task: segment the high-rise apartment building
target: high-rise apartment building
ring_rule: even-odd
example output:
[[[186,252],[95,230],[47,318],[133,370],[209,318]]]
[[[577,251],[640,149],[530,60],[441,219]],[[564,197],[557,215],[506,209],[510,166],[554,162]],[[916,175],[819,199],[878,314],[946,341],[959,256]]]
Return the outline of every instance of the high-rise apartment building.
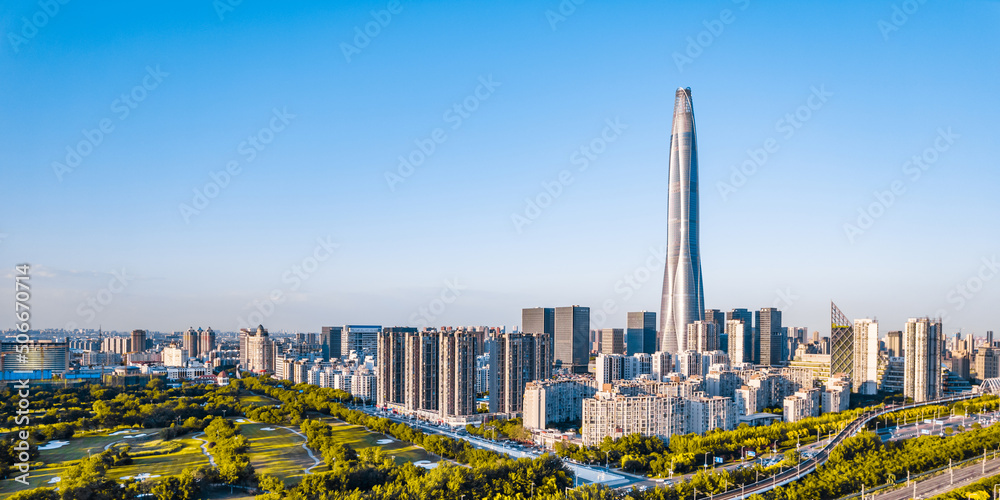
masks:
[[[189,359],[197,358],[199,354],[200,330],[196,330],[192,327],[189,327],[182,335],[182,347],[186,353]]]
[[[879,331],[877,321],[869,319],[859,319],[854,321],[853,327],[854,337],[853,369],[852,386],[857,393],[865,395],[876,395],[878,388]]]
[[[720,337],[717,348],[728,353],[728,345],[720,340],[726,336],[726,314],[717,309],[706,309],[704,315],[704,321],[714,325],[716,334]]]
[[[902,339],[903,339],[902,331],[891,331],[887,333],[886,340],[886,349],[889,357],[903,357],[903,349],[902,347],[903,343]]]
[[[732,319],[726,321],[726,329],[729,347],[728,352],[731,364],[750,363],[754,362],[754,352],[753,331],[752,327],[741,320]]]
[[[142,352],[147,349],[146,336],[146,330],[136,329],[131,332],[131,352]]]
[[[240,333],[241,356],[240,363],[245,370],[255,373],[274,373],[274,344],[270,339],[267,330],[260,324],[256,330],[242,329]]]
[[[543,333],[533,334],[523,333],[503,333],[496,338],[490,350],[491,381],[490,386],[490,413],[516,413],[522,410],[524,388],[527,383],[534,380],[545,380],[551,378],[552,363],[550,335]]]
[[[437,332],[421,331],[406,333],[404,370],[405,386],[404,404],[407,411],[438,411],[440,401],[439,386],[440,353]]]
[[[700,352],[704,352],[718,350],[719,346],[719,330],[716,329],[716,324],[713,322],[699,320],[691,323],[687,326],[687,345],[689,350],[694,350]]]
[[[912,318],[907,321],[904,333],[904,396],[911,398],[917,403],[940,398],[942,393],[941,380],[942,346],[943,337],[942,326],[940,319],[932,319],[926,318]]]
[[[627,312],[626,335],[626,354],[630,355],[642,352],[652,354],[658,350],[656,316],[656,312],[639,311],[639,312]]]
[[[994,348],[980,348],[976,354],[974,364],[977,377],[980,380],[1000,377],[1000,349]]]
[[[590,328],[590,308],[578,306],[555,307],[554,316],[554,354],[553,359],[556,367],[566,369],[573,373],[587,373],[589,362],[589,350],[588,343]]]
[[[535,381],[527,383],[524,392],[523,415],[524,426],[530,429],[543,429],[550,424],[556,424],[576,421],[581,419],[584,400],[593,396],[596,392],[592,380],[572,378],[557,380]]]
[[[199,339],[199,355],[206,356],[210,353],[215,350],[217,346],[216,341],[216,333],[209,326],[208,329],[200,332]]]
[[[699,221],[698,170],[696,129],[690,88],[679,88],[676,92],[670,143],[668,179],[668,206],[667,259],[665,266],[660,312],[661,350],[675,354],[690,348],[686,345],[688,324],[704,319],[704,296],[699,244]]]
[[[662,351],[657,351],[651,355],[651,373],[657,382],[662,382],[665,376],[674,371],[673,362],[673,354]]]
[[[406,343],[407,335],[416,333],[418,329],[410,327],[390,327],[381,330],[377,336],[377,395],[376,402],[381,407],[393,406],[400,407],[404,406],[406,401]]]
[[[783,364],[785,360],[782,357],[784,346],[784,332],[781,326],[781,312],[775,308],[763,308],[759,311],[755,311],[755,322],[759,337],[759,350],[756,357],[758,364],[775,366]]]
[[[465,331],[443,331],[439,333],[440,369],[440,399],[439,408],[442,416],[448,416],[471,415],[476,413],[476,379],[476,365],[477,339],[475,335]]]

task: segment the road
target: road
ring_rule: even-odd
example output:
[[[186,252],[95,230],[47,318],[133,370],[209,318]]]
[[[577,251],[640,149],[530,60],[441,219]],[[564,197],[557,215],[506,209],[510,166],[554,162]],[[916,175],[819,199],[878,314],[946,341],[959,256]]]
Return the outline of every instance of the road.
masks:
[[[853,436],[865,427],[867,423],[881,415],[905,409],[935,404],[945,404],[964,399],[981,396],[981,394],[966,393],[959,395],[926,402],[907,405],[889,405],[881,409],[869,410],[850,423],[839,433],[819,452],[815,456],[804,461],[797,466],[765,480],[715,495],[712,498],[722,500],[741,499],[753,494],[763,493],[777,487],[794,481],[814,471],[820,465],[826,462],[831,451],[849,437]]]
[[[904,500],[912,498],[930,498],[936,495],[962,487],[987,477],[1000,473],[1000,458],[986,460],[985,467],[982,460],[976,460],[966,464],[962,467],[953,469],[953,474],[946,471],[920,481],[913,481],[910,486],[867,497],[872,500]],[[990,452],[986,456],[992,456],[994,452]]]
[[[382,417],[414,427],[426,433],[433,433],[467,441],[479,448],[503,453],[515,458],[539,458],[542,453],[529,449],[520,449],[507,446],[503,443],[489,440],[466,434],[459,434],[448,427],[439,427],[420,420],[371,407],[355,408],[375,416]],[[591,483],[602,483],[616,488],[637,485],[650,485],[656,483],[647,477],[626,473],[622,471],[576,463],[565,459],[564,464],[573,471],[580,484]]]

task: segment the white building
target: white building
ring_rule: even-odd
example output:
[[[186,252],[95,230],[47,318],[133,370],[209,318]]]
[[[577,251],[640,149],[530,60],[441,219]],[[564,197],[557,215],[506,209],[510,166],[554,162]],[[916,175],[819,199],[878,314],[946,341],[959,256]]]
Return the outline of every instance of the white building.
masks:
[[[657,381],[662,381],[668,374],[673,372],[673,355],[668,352],[658,351],[653,353],[651,360],[651,373]]]
[[[732,430],[736,427],[737,415],[737,410],[732,399],[721,397],[702,396],[689,399],[686,403],[687,409],[687,432],[692,432],[698,434],[704,434],[714,429]]]
[[[854,324],[853,386],[857,392],[864,395],[873,395],[877,393],[878,379],[879,330],[877,321],[869,319],[855,319]]]
[[[524,393],[523,414],[524,426],[531,429],[545,429],[548,424],[569,422],[581,419],[584,400],[593,396],[596,392],[593,379],[573,377],[575,378],[527,382]]]
[[[164,366],[171,367],[183,367],[187,365],[189,357],[186,350],[176,346],[177,345],[172,345],[163,349],[162,356]]]

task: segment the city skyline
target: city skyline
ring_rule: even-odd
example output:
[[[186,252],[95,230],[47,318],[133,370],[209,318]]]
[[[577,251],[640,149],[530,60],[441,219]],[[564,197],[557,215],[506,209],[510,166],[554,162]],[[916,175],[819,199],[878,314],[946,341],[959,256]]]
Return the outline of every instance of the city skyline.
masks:
[[[0,265],[33,264],[33,326],[182,331],[194,323],[229,332],[261,323],[271,330],[316,331],[327,324],[517,325],[520,309],[549,304],[590,306],[592,329],[625,327],[627,311],[658,311],[664,243],[667,143],[673,88],[690,86],[699,94],[702,251],[707,309],[778,307],[784,323],[826,333],[831,298],[856,317],[878,317],[885,331],[902,330],[907,318],[942,315],[945,333],[995,330],[989,305],[1000,297],[995,279],[997,240],[987,218],[1000,207],[991,190],[1000,176],[989,164],[1000,152],[992,141],[997,106],[990,83],[1000,77],[991,47],[1000,10],[996,3],[925,4],[894,30],[879,28],[892,17],[891,5],[820,6],[723,3],[716,5],[581,5],[562,21],[548,15],[556,6],[403,6],[357,54],[346,48],[387,4],[260,8],[248,4],[218,15],[209,5],[175,10],[151,5],[123,13],[106,6],[62,12],[22,44],[4,43],[0,61],[11,70],[0,99],[6,117],[0,132],[11,147],[0,149],[9,210],[0,215]],[[8,33],[18,33],[39,6],[17,1],[2,22]],[[53,166],[89,136],[96,144],[70,172]],[[420,158],[427,158],[403,177],[399,158]],[[579,149],[595,143],[604,151],[591,160]],[[260,309],[273,311],[261,322],[248,321]],[[13,303],[13,291],[6,286],[0,298]],[[832,23],[802,22],[822,16]]]

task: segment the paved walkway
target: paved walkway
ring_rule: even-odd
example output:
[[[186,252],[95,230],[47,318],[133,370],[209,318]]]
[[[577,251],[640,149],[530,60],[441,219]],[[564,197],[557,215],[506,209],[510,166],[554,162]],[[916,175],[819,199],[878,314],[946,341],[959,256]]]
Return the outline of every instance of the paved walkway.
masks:
[[[316,457],[311,449],[307,445],[307,438],[300,432],[292,428],[288,427],[281,427],[303,438],[305,440],[301,445],[302,447],[314,461],[314,465],[311,466],[305,469],[304,470],[306,474],[310,474],[312,469],[323,464],[323,461]]]
[[[216,463],[213,456],[209,453],[207,447],[208,441],[199,437],[205,435],[204,431],[193,436],[193,438],[203,442],[202,443],[201,448],[203,452],[208,458],[208,460],[211,466],[215,467]]]

